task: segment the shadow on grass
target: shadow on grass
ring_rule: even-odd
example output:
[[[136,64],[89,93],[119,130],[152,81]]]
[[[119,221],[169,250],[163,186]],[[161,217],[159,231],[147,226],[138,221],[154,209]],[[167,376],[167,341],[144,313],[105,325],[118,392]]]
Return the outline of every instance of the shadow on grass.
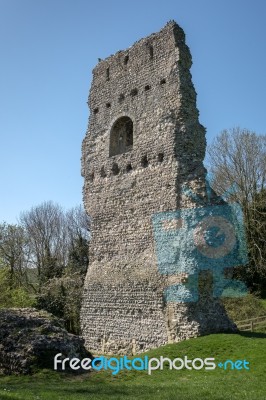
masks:
[[[258,332],[241,331],[240,331],[237,333],[241,336],[253,338],[266,338],[266,333]]]
[[[141,388],[137,385],[138,390],[136,392],[136,387],[132,386],[128,388],[125,384],[115,385],[109,383],[106,384],[94,385],[83,387],[69,387],[66,389],[60,390],[60,394],[64,395],[68,398],[72,399],[72,395],[86,395],[88,399],[93,397],[97,398],[101,397],[102,398],[112,398],[116,399],[135,398],[146,398],[145,395],[151,396],[156,394],[157,388],[153,388],[150,386],[142,385]]]
[[[83,394],[90,395],[88,394],[106,395],[117,398],[118,395],[123,396],[131,394],[128,390],[124,390],[112,387],[104,387],[106,388],[100,387],[88,387],[86,388],[77,388],[71,389],[71,388],[60,391],[61,394],[63,392],[69,395],[72,394]]]

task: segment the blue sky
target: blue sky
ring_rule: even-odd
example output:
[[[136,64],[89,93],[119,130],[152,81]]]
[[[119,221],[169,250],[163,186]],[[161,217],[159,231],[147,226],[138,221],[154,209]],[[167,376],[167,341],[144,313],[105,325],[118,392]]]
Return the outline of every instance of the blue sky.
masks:
[[[0,203],[0,221],[15,223],[19,213],[45,201],[53,200],[66,209],[81,203],[83,181],[80,174],[81,143],[87,129],[88,115],[87,99],[92,75],[91,71],[99,58],[104,58],[128,47],[141,38],[161,29],[169,19],[174,19],[185,30],[187,41],[193,56],[192,77],[198,96],[197,102],[200,113],[200,121],[207,129],[208,142],[223,129],[239,125],[265,135],[266,51],[266,2],[262,0],[163,0],[106,1],[72,0],[0,0],[0,50],[1,54],[0,75],[0,180],[1,184]]]

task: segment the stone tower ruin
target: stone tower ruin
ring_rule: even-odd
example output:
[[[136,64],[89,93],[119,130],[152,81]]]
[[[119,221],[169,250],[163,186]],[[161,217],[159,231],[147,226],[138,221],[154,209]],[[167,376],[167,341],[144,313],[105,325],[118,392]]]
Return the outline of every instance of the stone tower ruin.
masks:
[[[196,94],[191,79],[190,68],[192,63],[190,51],[185,42],[184,32],[174,21],[170,21],[161,31],[138,41],[131,47],[99,62],[94,69],[89,98],[90,117],[88,129],[82,147],[82,174],[84,178],[83,196],[85,207],[92,220],[92,236],[89,252],[89,265],[85,282],[81,315],[82,332],[88,348],[95,353],[132,354],[205,333],[231,330],[234,326],[227,317],[218,298],[213,298],[210,293],[211,281],[208,274],[201,274],[199,278],[200,295],[198,301],[189,303],[167,300],[164,294],[166,288],[186,281],[186,274],[170,272],[163,273],[158,268],[158,262],[152,217],[158,213],[169,212],[183,208],[195,207],[195,201],[181,191],[185,184],[202,198],[206,197],[205,170],[203,163],[206,144],[204,127],[199,123],[196,105]],[[165,229],[175,229],[177,221],[166,221]]]

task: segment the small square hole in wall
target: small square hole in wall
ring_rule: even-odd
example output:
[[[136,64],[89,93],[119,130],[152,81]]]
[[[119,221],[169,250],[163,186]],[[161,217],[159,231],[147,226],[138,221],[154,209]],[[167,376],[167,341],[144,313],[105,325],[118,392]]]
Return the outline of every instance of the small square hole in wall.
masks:
[[[120,94],[118,100],[120,104],[122,101],[124,101],[125,98],[124,94]]]
[[[119,168],[117,163],[114,163],[112,167],[112,171],[113,175],[118,175],[119,173]]]
[[[101,167],[100,176],[104,178],[104,177],[108,176],[107,175],[105,171],[104,166]]]
[[[145,91],[146,91],[150,90],[151,86],[150,85],[146,85],[145,87]]]
[[[110,79],[110,71],[109,66],[106,70],[106,81],[109,81]]]
[[[95,108],[93,111],[94,114],[97,114],[99,112],[99,108]]]
[[[94,172],[93,172],[89,174],[88,178],[90,182],[93,182],[94,180]]]
[[[148,164],[148,162],[147,155],[144,155],[141,160],[141,166],[144,168],[148,167],[149,162]]]
[[[149,52],[150,58],[152,61],[154,54],[154,50],[152,45],[149,46]]]
[[[124,65],[127,65],[129,60],[129,56],[127,54],[124,59]]]
[[[110,108],[111,107],[111,103],[106,103],[106,108]]]
[[[166,79],[162,78],[164,79],[161,79],[160,84],[162,85],[166,83]]]
[[[135,88],[131,90],[130,94],[132,97],[137,95],[138,93],[138,92],[137,88]]]
[[[132,166],[130,162],[129,165],[128,163],[126,167],[126,171],[128,174],[131,170],[132,172]]]
[[[164,158],[164,153],[158,153],[158,160],[160,163],[163,162]]]

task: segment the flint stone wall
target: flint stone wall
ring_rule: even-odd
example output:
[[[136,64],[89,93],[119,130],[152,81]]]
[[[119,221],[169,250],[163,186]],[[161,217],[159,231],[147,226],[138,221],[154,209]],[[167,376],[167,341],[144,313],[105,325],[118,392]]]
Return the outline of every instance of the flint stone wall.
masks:
[[[84,178],[83,198],[86,210],[92,218],[92,238],[89,251],[90,263],[85,281],[81,319],[83,334],[87,347],[93,352],[114,353],[132,353],[144,351],[170,342],[177,341],[209,332],[229,330],[234,328],[218,300],[213,300],[208,293],[208,285],[204,284],[198,304],[166,303],[163,294],[164,288],[168,286],[170,277],[159,273],[157,264],[151,216],[155,213],[195,206],[192,200],[181,194],[181,186],[185,183],[199,195],[206,196],[205,179],[206,172],[203,163],[206,144],[204,127],[199,123],[195,92],[191,78],[190,69],[192,61],[189,49],[185,43],[184,31],[172,20],[161,31],[139,41],[127,50],[119,52],[98,63],[93,72],[93,78],[89,98],[90,116],[88,130],[82,146],[82,174]],[[124,153],[114,155],[114,145],[112,141],[112,127],[120,117],[129,117],[133,123],[133,146],[128,139],[128,147],[123,137]],[[174,276],[176,284],[186,277]]]

